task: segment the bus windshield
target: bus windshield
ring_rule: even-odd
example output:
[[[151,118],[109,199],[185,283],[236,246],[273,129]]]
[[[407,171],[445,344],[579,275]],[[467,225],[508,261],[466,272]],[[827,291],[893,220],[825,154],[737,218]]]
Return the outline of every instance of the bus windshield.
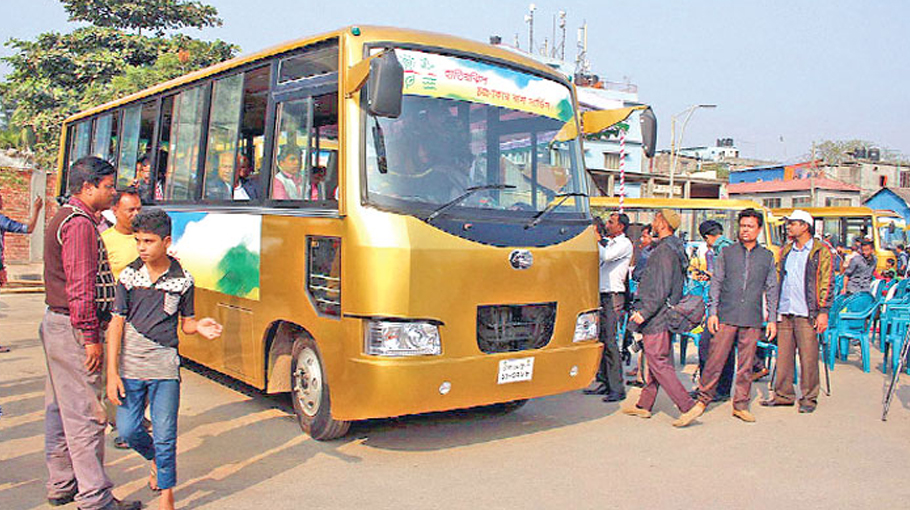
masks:
[[[904,220],[888,217],[878,218],[879,226],[879,236],[882,248],[892,250],[898,245],[902,245],[906,246],[907,242],[907,234],[904,228]]]
[[[555,81],[507,68],[467,59],[399,49],[396,53],[405,71],[404,95],[401,114],[397,119],[366,116],[367,192],[370,203],[410,214],[431,212],[455,200],[450,212],[470,216],[492,212],[499,216],[511,214],[524,218],[561,202],[547,219],[581,218],[586,206],[586,200],[559,198],[566,194],[587,192],[578,139],[555,143],[554,138],[566,122],[573,121],[575,113],[569,88]]]

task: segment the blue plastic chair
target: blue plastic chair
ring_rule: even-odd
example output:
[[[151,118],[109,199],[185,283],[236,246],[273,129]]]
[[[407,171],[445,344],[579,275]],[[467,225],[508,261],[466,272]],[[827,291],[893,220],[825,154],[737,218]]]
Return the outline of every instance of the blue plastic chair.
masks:
[[[869,327],[873,315],[877,308],[877,302],[871,293],[864,292],[849,296],[844,303],[843,308],[838,314],[834,335],[835,344],[842,360],[846,360],[849,353],[851,339],[860,341],[863,371],[868,373],[870,369],[870,357],[869,346],[871,333]]]
[[[892,371],[896,369],[899,361],[899,357],[901,349],[905,340],[905,336],[910,325],[910,305],[894,305],[890,308],[889,319],[890,321],[888,331],[882,336],[883,346],[883,372],[888,374],[889,368],[889,352],[890,354],[890,366]],[[910,373],[910,366],[906,372]]]
[[[891,331],[899,321],[895,316],[901,314],[900,309],[901,306],[910,306],[910,279],[903,279],[889,289],[887,295],[880,301],[879,308],[879,326],[878,330],[879,348],[883,352],[889,339],[893,337],[896,333]]]
[[[828,327],[822,335],[821,341],[828,346],[827,351],[822,353],[825,360],[830,370],[834,369],[835,365],[837,350],[835,343],[838,322],[840,315],[844,308],[844,303],[847,297],[845,294],[836,294],[829,311]]]
[[[700,343],[701,333],[705,327],[705,323],[703,323],[691,331],[677,335],[673,338],[679,342],[679,347],[680,365],[686,365],[688,343],[691,339],[697,350]],[[701,281],[693,279],[688,279],[684,288],[684,295],[695,294],[701,296],[707,306],[709,298],[710,281]]]

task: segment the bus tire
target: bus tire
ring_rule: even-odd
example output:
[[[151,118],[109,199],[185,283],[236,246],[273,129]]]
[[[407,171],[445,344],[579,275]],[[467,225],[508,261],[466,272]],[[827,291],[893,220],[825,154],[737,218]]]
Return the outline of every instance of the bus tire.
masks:
[[[314,439],[322,441],[334,439],[344,436],[350,428],[350,422],[334,420],[331,414],[330,394],[320,353],[316,344],[311,338],[304,336],[297,336],[292,347],[291,368],[291,400],[298,423],[302,430]]]

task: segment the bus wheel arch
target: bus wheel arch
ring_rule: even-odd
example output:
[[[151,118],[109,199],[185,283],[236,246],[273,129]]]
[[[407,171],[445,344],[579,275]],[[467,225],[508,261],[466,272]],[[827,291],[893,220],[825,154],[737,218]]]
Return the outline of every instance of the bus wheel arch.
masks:
[[[317,440],[329,440],[343,436],[348,430],[351,423],[332,419],[330,394],[321,353],[315,339],[306,329],[294,323],[283,321],[277,321],[268,328],[268,337],[266,342],[267,356],[267,393],[288,392],[298,423],[302,430]]]
[[[292,387],[290,396],[298,423],[302,430],[316,440],[329,440],[338,438],[346,434],[350,426],[350,422],[336,420],[332,417],[329,385],[326,379],[324,365],[320,351],[314,339],[308,335],[299,335],[294,340],[291,352],[291,374],[289,378]]]

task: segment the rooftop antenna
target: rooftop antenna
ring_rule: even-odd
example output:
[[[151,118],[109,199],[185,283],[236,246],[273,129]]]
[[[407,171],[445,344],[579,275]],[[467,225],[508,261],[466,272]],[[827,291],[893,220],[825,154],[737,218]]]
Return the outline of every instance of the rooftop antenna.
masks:
[[[587,73],[590,69],[590,65],[587,58],[587,24],[585,20],[582,25],[578,30],[576,65],[576,74],[582,74]]]
[[[520,49],[519,33],[517,31],[514,36],[514,46],[516,49]]]
[[[529,27],[529,48],[528,52],[532,54],[534,53],[534,13],[536,10],[536,5],[533,3],[529,5],[529,13],[525,16],[524,20],[528,23]]]
[[[558,24],[561,34],[560,41],[557,47],[559,52],[559,57],[561,61],[565,60],[566,27],[566,11],[558,11]],[[554,38],[555,41],[555,35]]]

